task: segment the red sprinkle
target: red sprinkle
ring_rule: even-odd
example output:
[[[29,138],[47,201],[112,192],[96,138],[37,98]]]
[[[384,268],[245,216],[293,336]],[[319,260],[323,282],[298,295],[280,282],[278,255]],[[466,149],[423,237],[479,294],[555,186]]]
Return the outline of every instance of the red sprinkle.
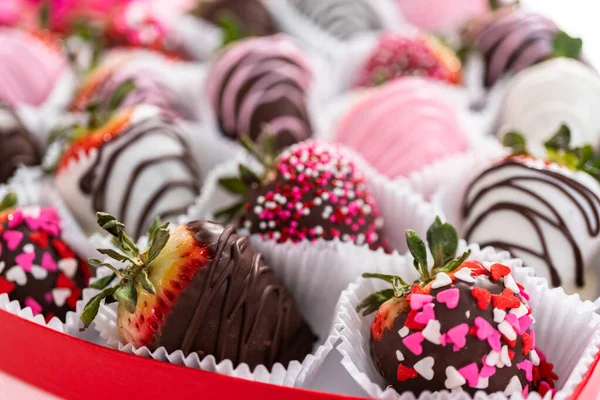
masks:
[[[9,281],[2,277],[0,277],[0,293],[10,293],[15,289],[16,285],[12,282]]]
[[[405,325],[408,328],[414,330],[423,330],[426,326],[417,322],[414,319],[418,312],[417,310],[411,310],[408,315]]]
[[[418,375],[417,371],[415,369],[405,366],[404,365],[400,363],[398,366],[397,373],[397,377],[398,381],[402,382],[407,381],[407,380],[416,378]]]
[[[531,336],[527,333],[523,333],[522,338],[522,350],[524,355],[526,356],[530,353],[532,346],[532,340]]]
[[[509,275],[511,271],[509,267],[505,265],[501,264],[493,264],[490,269],[492,279],[494,280],[498,280],[502,277]]]
[[[482,288],[477,287],[473,287],[471,291],[472,296],[477,300],[477,305],[479,309],[484,310],[489,306],[492,297],[491,293],[487,290]]]

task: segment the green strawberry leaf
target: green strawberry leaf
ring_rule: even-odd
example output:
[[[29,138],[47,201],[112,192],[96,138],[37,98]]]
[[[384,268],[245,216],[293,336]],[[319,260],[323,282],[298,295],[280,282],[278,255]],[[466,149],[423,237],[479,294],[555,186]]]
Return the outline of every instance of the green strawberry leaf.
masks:
[[[245,204],[244,202],[239,202],[231,206],[215,211],[214,217],[219,220],[223,219],[228,222],[232,221],[238,214],[242,211]]]
[[[155,231],[155,236],[149,249],[147,263],[151,263],[160,253],[169,240],[170,233],[167,227],[162,227]]]
[[[130,78],[121,83],[114,91],[111,96],[108,105],[107,113],[111,113],[118,109],[127,97],[136,87],[134,79]]]
[[[115,217],[107,213],[101,212],[97,212],[97,222],[100,227],[118,239],[116,242],[117,246],[126,253],[131,254],[135,257],[139,257],[140,253],[134,241],[124,232],[125,226],[122,222],[117,221]]]
[[[89,259],[88,260],[88,264],[96,268],[105,267],[109,268],[116,275],[120,277],[121,277],[121,275],[120,270],[119,270],[110,264],[108,263],[104,263],[97,259],[91,258]],[[104,249],[98,249],[98,251],[99,251]]]
[[[4,197],[0,203],[0,212],[2,212],[13,208],[17,205],[18,201],[18,199],[17,194],[13,192],[8,192]]]
[[[150,294],[155,295],[156,293],[154,285],[153,285],[148,276],[147,272],[144,268],[140,273],[139,278],[139,282],[143,289],[150,293]]]
[[[135,286],[135,283],[132,279],[118,286],[114,293],[114,296],[120,304],[122,304],[129,313],[135,313],[136,309],[137,301],[137,290]]]
[[[438,216],[433,224],[429,228],[427,232],[427,239],[430,251],[434,259],[434,264],[433,269],[440,268],[446,265],[456,257],[456,253],[458,246],[458,235],[454,227],[447,223],[443,224]]]
[[[382,304],[394,297],[394,289],[385,289],[373,293],[367,297],[361,302],[356,306],[356,310],[359,314],[362,310],[362,315],[365,316],[377,311]]]
[[[428,277],[429,272],[427,262],[427,252],[425,244],[415,231],[407,230],[406,233],[406,240],[408,248],[410,252],[415,260],[415,266],[420,273],[424,278]]]
[[[116,292],[117,288],[116,286],[114,287],[109,287],[105,289],[100,293],[95,296],[85,305],[84,309],[80,318],[83,324],[83,328],[79,330],[83,331],[87,329],[98,313],[100,304],[102,300],[109,296],[112,296]]]
[[[123,262],[127,262],[128,261],[133,263],[136,262],[126,255],[117,251],[113,249],[97,249],[98,252],[111,258],[117,261]]]
[[[114,272],[111,274],[97,280],[91,284],[90,283],[90,287],[95,289],[102,290],[108,286],[117,276]]]
[[[393,285],[409,286],[400,276],[375,273],[365,273],[361,275],[364,278],[374,278],[378,279],[383,280]]]
[[[248,194],[248,188],[243,180],[237,177],[225,177],[218,180],[220,186],[232,194],[236,194],[244,196]]]
[[[562,124],[554,135],[544,143],[545,149],[566,150],[570,150],[571,137],[571,133],[569,128],[566,124]]]
[[[222,46],[224,47],[243,38],[244,37],[239,19],[232,13],[227,11],[221,11],[218,17],[218,24],[222,30],[223,36],[223,42]]]
[[[572,37],[563,31],[559,31],[554,35],[553,41],[554,57],[577,58],[580,56],[582,50],[583,44],[582,39],[578,38]]]
[[[511,131],[504,134],[502,142],[503,146],[508,147],[512,149],[513,154],[527,154],[527,148],[526,141],[524,137],[520,132]]]
[[[249,186],[256,183],[260,183],[261,180],[259,176],[247,167],[241,164],[239,166],[240,177],[246,186]]]
[[[451,273],[452,272],[461,265],[464,263],[471,253],[471,250],[467,250],[469,251],[464,252],[459,258],[451,261],[443,268],[443,272]]]
[[[268,161],[264,155],[257,149],[255,144],[249,136],[245,135],[241,135],[239,138],[240,142],[245,149],[264,166],[267,168],[273,167]]]

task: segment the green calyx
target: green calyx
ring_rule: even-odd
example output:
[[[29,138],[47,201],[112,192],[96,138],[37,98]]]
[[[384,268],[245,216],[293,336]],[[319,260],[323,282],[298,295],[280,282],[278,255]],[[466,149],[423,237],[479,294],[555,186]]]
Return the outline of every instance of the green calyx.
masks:
[[[227,10],[224,10],[218,14],[218,24],[222,31],[223,35],[223,40],[222,47],[225,47],[232,43],[244,38],[244,34],[242,30],[241,24],[238,17],[234,14]]]
[[[17,205],[18,201],[17,195],[13,192],[8,192],[4,197],[0,203],[0,213],[12,209]]]
[[[544,144],[547,154],[547,160],[556,163],[573,171],[579,171],[587,173],[600,182],[600,154],[595,151],[592,145],[587,145],[576,147],[571,147],[571,131],[567,125],[562,124],[553,136],[548,139]],[[512,149],[514,155],[530,155],[527,151],[527,144],[523,135],[517,132],[508,132],[503,139],[503,144]]]
[[[118,249],[96,249],[102,254],[127,265],[124,269],[119,269],[109,263],[104,263],[97,259],[88,259],[89,264],[96,268],[104,266],[112,270],[111,274],[93,283],[91,287],[102,291],[87,303],[81,316],[81,320],[84,326],[82,330],[86,329],[97,315],[101,301],[106,298],[108,302],[116,299],[130,314],[136,311],[138,290],[144,290],[152,294],[157,293],[148,275],[150,265],[160,253],[168,241],[170,236],[168,228],[169,223],[161,224],[159,219],[155,220],[148,231],[148,249],[141,253],[135,242],[125,233],[125,226],[111,215],[106,213],[98,212],[97,217],[98,224],[106,231],[113,236],[113,242]],[[113,286],[109,286],[115,278],[119,278],[119,282]]]
[[[262,176],[256,173],[246,166],[241,164],[238,167],[239,174],[237,176],[225,177],[219,179],[219,185],[225,190],[230,193],[240,197],[241,200],[230,206],[219,210],[215,213],[215,217],[230,222],[236,218],[242,211],[251,188],[260,186],[274,179],[276,172],[277,149],[276,142],[276,137],[270,130],[269,126],[265,125],[263,129],[265,132],[262,136],[266,138],[262,141],[258,149],[256,145],[248,136],[244,135],[240,137],[240,142],[250,155],[252,155],[264,168],[264,172]]]
[[[468,258],[470,251],[464,252],[460,257],[456,257],[458,246],[458,235],[454,227],[447,223],[442,223],[438,216],[430,226],[426,235],[429,251],[433,258],[434,263],[430,270],[428,263],[428,256],[426,244],[416,232],[409,229],[406,233],[406,241],[410,252],[414,259],[413,264],[421,277],[410,285],[399,276],[371,273],[361,275],[365,278],[375,278],[384,280],[392,285],[392,289],[385,289],[374,293],[367,297],[356,307],[356,311],[367,315],[378,310],[382,304],[394,297],[403,297],[409,294],[414,285],[424,286],[434,280],[436,275],[441,272],[451,273],[455,270]]]
[[[572,37],[563,31],[558,31],[555,35],[553,39],[553,53],[554,57],[572,58],[574,59],[578,58],[581,54],[583,43],[582,39],[574,37]]]

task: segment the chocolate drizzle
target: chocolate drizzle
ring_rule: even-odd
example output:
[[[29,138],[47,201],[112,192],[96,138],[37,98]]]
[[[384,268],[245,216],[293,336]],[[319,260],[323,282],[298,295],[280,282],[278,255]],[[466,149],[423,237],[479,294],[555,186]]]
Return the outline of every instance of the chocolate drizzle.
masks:
[[[127,181],[123,183],[124,193],[118,204],[118,211],[116,216],[119,220],[126,221],[130,213],[135,212],[141,209],[141,213],[135,221],[134,231],[137,238],[141,235],[154,216],[158,215],[162,218],[179,214],[185,210],[189,204],[179,198],[158,209],[159,204],[171,191],[182,188],[190,192],[193,198],[200,193],[199,173],[198,168],[189,150],[189,146],[172,124],[158,118],[151,118],[134,124],[123,133],[100,147],[96,158],[88,170],[83,174],[79,184],[81,191],[86,194],[92,196],[92,206],[95,211],[105,211],[110,204],[107,191],[111,179],[121,179],[121,175],[128,176]],[[144,151],[135,144],[151,135],[156,135],[165,137],[174,142],[181,148],[179,152],[169,154],[167,149],[164,154],[147,158],[135,165],[131,171],[116,171],[115,166],[131,152]],[[147,173],[150,168],[159,169],[155,178],[161,180],[158,189],[152,193],[144,192],[144,198],[136,197],[134,189],[142,174]],[[168,164],[174,164],[180,165],[184,172],[174,173],[169,171]]]
[[[580,183],[560,173],[543,168],[537,168],[512,160],[508,160],[485,171],[474,180],[468,188],[462,206],[462,214],[464,219],[474,217],[467,227],[465,236],[467,240],[479,241],[474,232],[476,228],[482,228],[487,218],[496,212],[507,211],[515,213],[526,220],[534,229],[541,248],[541,252],[523,244],[506,242],[501,240],[486,240],[479,242],[483,246],[492,246],[510,251],[520,251],[541,260],[549,270],[553,286],[561,286],[561,280],[557,266],[550,253],[547,233],[541,226],[542,222],[556,230],[564,239],[564,245],[570,247],[573,253],[577,287],[582,287],[585,283],[583,277],[584,262],[581,250],[567,222],[574,216],[563,216],[560,211],[552,201],[556,198],[552,196],[542,197],[541,193],[535,193],[528,184],[538,182],[551,186],[553,190],[558,191],[572,202],[574,208],[578,210],[585,223],[585,227],[589,236],[594,237],[598,236],[600,232],[600,199],[590,190]],[[471,215],[474,209],[488,192],[492,196],[495,191],[508,188],[515,191],[511,196],[512,201],[504,200],[495,202],[485,211],[478,215]],[[523,175],[517,174],[497,181],[474,192],[473,188],[485,178],[496,172],[501,171],[508,168],[515,168],[527,171],[533,175]],[[538,202],[550,211],[554,219],[527,205],[525,201],[519,202],[519,196],[525,196]],[[572,193],[577,193],[581,200],[577,199]],[[591,214],[587,213],[585,206],[589,207]]]
[[[219,26],[223,23],[223,19],[228,17],[233,18],[243,37],[248,37],[272,35],[278,31],[275,22],[270,13],[261,0],[215,0],[201,2],[194,12],[194,14],[211,22]]]
[[[157,346],[165,346],[168,351],[180,349],[186,354],[197,352],[200,356],[213,355],[217,361],[229,359],[236,365],[246,362],[252,369],[259,364],[271,368],[276,361],[286,365],[293,360],[301,360],[310,353],[315,337],[297,309],[294,300],[285,287],[277,281],[272,270],[263,262],[261,255],[252,248],[247,237],[238,237],[233,227],[226,228],[216,223],[201,221],[194,221],[185,226],[194,233],[195,240],[207,246],[213,257],[208,265],[197,272],[191,283],[183,290],[166,319],[161,335],[157,337]]]
[[[12,112],[0,107],[1,118],[0,125],[0,183],[4,183],[12,176],[19,165],[40,165],[40,157],[35,143],[32,137]],[[5,118],[8,123],[3,123]]]

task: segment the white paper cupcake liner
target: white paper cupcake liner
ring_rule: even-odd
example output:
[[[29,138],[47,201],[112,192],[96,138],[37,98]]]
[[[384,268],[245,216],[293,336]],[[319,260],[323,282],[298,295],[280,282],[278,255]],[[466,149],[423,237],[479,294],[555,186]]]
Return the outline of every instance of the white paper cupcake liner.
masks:
[[[122,343],[118,335],[116,326],[117,304],[102,304],[94,325],[104,343],[118,350],[143,357],[250,380],[286,386],[302,387],[305,381],[314,375],[339,338],[331,328],[331,323],[337,295],[327,291],[323,285],[331,275],[332,264],[339,260],[311,252],[305,252],[301,262],[286,263],[286,259],[278,264],[269,263],[279,278],[293,295],[302,314],[314,332],[319,338],[315,344],[312,352],[302,360],[293,361],[286,367],[277,362],[270,371],[264,366],[258,366],[252,371],[246,363],[234,366],[231,360],[216,361],[214,356],[199,357],[197,353],[190,354],[186,357],[181,350],[170,353],[163,347],[152,351],[146,347],[136,348],[130,344]],[[109,239],[97,235],[90,240],[99,247],[112,247]],[[98,277],[106,276],[110,271],[105,268],[98,270]],[[325,307],[330,315],[324,315],[322,307]],[[82,313],[82,307],[78,307],[78,313]],[[314,295],[321,292],[320,296]]]
[[[554,363],[556,372],[559,377],[557,384],[559,391],[555,398],[568,398],[581,381],[600,349],[600,316],[594,313],[594,303],[580,301],[577,295],[567,296],[562,289],[549,289],[545,279],[534,277],[532,268],[523,268],[521,260],[509,258],[508,252],[497,252],[491,247],[481,249],[476,245],[470,245],[472,252],[469,258],[474,260],[505,263],[512,269],[515,280],[523,284],[531,297],[530,303],[536,320],[535,325],[537,347],[544,352],[550,362]],[[391,399],[415,399],[412,393],[398,393],[391,387],[387,388],[383,379],[375,369],[369,353],[370,325],[374,315],[363,316],[354,310],[360,301],[373,292],[386,287],[386,283],[378,280],[359,278],[341,294],[335,326],[341,337],[341,344],[336,348],[343,355],[342,364],[359,385],[372,397]],[[397,256],[394,262],[374,265],[373,272],[391,273],[403,275],[413,272],[412,257],[408,256]],[[420,395],[418,399],[471,399],[466,393],[454,394],[444,391],[434,393],[426,392]],[[476,395],[475,399],[506,399],[502,394],[487,395],[482,392]],[[462,240],[459,247],[459,252],[468,248]],[[540,399],[539,394],[531,393],[528,399]],[[518,395],[513,395],[511,399],[523,398]]]
[[[190,14],[181,14],[174,22],[171,27],[173,34],[181,39],[184,50],[196,59],[202,61],[208,60],[220,48],[223,41],[223,37],[222,30],[213,24],[200,18],[194,16]]]

